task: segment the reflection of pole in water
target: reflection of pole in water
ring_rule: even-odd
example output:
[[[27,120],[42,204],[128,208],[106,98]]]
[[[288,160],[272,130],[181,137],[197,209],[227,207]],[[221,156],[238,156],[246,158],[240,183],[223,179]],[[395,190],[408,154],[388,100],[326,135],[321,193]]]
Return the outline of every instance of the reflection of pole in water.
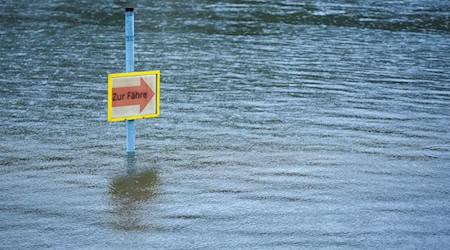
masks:
[[[127,162],[126,161],[127,174],[130,175],[135,174],[136,172],[136,159],[135,154],[127,154],[126,158]]]
[[[127,175],[117,177],[109,184],[109,193],[113,209],[113,221],[111,221],[111,225],[115,228],[126,231],[135,230],[144,230],[149,229],[147,225],[141,223],[141,216],[139,210],[142,210],[142,205],[157,196],[158,176],[156,171],[150,171],[138,172],[136,168],[136,160],[134,155],[127,157]]]

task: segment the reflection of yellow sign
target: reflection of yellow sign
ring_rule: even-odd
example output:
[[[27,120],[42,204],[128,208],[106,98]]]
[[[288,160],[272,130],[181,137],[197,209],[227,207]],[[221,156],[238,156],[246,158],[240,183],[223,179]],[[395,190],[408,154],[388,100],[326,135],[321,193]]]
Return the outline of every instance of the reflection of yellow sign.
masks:
[[[146,214],[139,213],[144,210],[141,208],[146,205],[151,204],[158,195],[159,177],[157,171],[146,171],[139,173],[132,173],[124,176],[120,176],[116,178],[110,183],[109,188],[110,203],[112,207],[112,216],[109,223],[113,228],[125,231],[144,231],[149,229],[152,225],[146,224],[144,218],[149,216]]]
[[[154,118],[159,116],[160,112],[160,71],[149,71],[147,72],[137,72],[114,74],[108,74],[108,121],[113,122],[127,120],[134,120],[144,118]]]

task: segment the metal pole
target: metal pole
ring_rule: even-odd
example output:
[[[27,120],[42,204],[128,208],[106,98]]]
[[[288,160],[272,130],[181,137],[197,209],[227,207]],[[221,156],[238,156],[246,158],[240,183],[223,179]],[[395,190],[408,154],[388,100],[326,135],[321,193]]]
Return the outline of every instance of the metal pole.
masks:
[[[126,50],[126,72],[134,72],[134,8],[125,8],[125,28]],[[135,120],[126,120],[127,136],[127,153],[135,153]]]

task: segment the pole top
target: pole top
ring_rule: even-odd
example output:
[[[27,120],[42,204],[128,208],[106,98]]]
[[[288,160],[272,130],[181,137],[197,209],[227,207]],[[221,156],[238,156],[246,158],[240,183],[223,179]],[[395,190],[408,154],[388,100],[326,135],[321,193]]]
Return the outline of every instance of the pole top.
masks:
[[[125,8],[125,11],[128,12],[133,12],[134,10],[134,8]]]

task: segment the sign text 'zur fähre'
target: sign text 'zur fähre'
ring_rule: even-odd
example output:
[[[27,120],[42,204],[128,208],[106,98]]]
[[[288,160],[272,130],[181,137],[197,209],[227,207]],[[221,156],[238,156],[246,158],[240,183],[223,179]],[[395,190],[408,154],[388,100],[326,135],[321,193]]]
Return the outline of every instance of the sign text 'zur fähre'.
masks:
[[[145,118],[153,118],[159,116],[159,71],[153,71],[149,72],[138,72],[118,74],[110,74],[108,77],[108,121],[114,121],[131,120]]]

